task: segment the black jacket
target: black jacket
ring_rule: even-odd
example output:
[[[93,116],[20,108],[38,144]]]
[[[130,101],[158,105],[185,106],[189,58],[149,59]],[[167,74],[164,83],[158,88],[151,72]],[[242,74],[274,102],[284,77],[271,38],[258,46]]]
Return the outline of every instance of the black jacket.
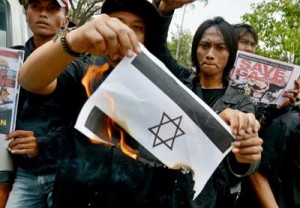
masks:
[[[75,130],[75,157],[65,166],[61,168],[58,174],[53,193],[53,201],[54,207],[112,207],[116,208],[121,207],[178,207],[186,208],[193,207],[200,207],[192,200],[193,194],[193,182],[191,172],[185,174],[180,170],[173,170],[160,166],[150,166],[142,162],[134,160],[123,154],[118,148],[108,147],[101,145],[92,144],[86,137]],[[158,45],[161,44],[161,36],[152,35],[153,44],[148,43],[147,48],[152,52],[160,50]],[[163,34],[158,32],[167,28],[169,19],[165,17],[166,23],[157,26],[155,34]],[[182,76],[187,77],[190,73],[171,68],[171,71],[177,76]],[[234,104],[239,105],[245,104],[239,100]],[[204,200],[209,204],[212,199]],[[208,193],[214,195],[213,190]],[[209,184],[214,186],[213,182]],[[225,188],[227,192],[228,185]],[[222,172],[220,176],[224,176]]]
[[[24,130],[33,131],[38,143],[38,154],[36,157],[32,158],[26,155],[13,155],[16,166],[36,174],[51,173],[55,173],[57,166],[69,152],[73,149],[71,136],[70,135],[73,124],[73,120],[71,119],[71,115],[67,113],[72,106],[65,104],[64,99],[73,92],[71,91],[64,93],[59,93],[56,91],[47,96],[35,94],[27,91],[21,87],[20,92],[18,107],[16,127],[17,130]],[[35,49],[32,37],[25,43],[25,60]],[[76,73],[67,70],[63,73],[69,74],[69,76],[76,76]]]
[[[239,164],[231,154],[229,154],[220,165],[208,182],[199,196],[192,203],[192,207],[209,207],[213,208],[218,207],[228,207],[232,206],[232,201],[230,192],[230,188],[234,186],[241,181],[241,178],[255,172],[258,167],[259,163],[254,163],[249,165]],[[152,37],[156,41],[150,50],[157,58],[161,60],[172,73],[201,98],[203,99],[201,89],[197,89],[198,77],[193,71],[178,64],[177,62],[172,56],[167,46],[167,39],[168,29],[171,19],[162,19],[158,27],[159,32],[153,34]],[[236,91],[230,87],[228,87],[224,95],[213,106],[209,106],[216,112],[220,112],[226,108],[237,109],[244,112],[249,112],[255,114],[255,108],[250,98]],[[183,183],[180,187],[190,186]],[[193,183],[191,179],[186,179],[186,181]]]

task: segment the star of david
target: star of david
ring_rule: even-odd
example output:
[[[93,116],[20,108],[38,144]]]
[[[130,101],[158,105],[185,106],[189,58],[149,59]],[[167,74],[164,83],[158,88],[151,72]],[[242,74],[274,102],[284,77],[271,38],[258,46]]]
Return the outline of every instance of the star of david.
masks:
[[[154,134],[155,138],[153,143],[153,147],[155,147],[163,144],[167,146],[172,151],[175,140],[175,139],[185,134],[185,132],[180,128],[180,124],[182,119],[182,116],[172,119],[165,113],[164,112],[161,119],[160,124],[159,124],[148,129]]]

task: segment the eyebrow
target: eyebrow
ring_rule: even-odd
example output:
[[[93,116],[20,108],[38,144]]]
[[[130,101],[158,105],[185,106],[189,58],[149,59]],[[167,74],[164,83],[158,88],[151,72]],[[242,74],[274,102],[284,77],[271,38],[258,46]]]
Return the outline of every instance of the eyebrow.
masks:
[[[247,39],[242,38],[238,40],[241,41],[245,41],[250,43],[251,44],[257,45],[256,41],[252,41]]]

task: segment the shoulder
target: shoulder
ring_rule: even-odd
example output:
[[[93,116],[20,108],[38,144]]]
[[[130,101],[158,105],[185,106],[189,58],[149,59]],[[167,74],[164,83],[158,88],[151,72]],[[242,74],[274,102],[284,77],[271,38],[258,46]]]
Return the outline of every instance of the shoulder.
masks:
[[[255,113],[255,106],[250,97],[234,89],[233,87],[229,86],[228,86],[226,90],[225,94],[223,98],[223,102],[231,107],[232,107],[239,110],[244,112],[248,112]]]

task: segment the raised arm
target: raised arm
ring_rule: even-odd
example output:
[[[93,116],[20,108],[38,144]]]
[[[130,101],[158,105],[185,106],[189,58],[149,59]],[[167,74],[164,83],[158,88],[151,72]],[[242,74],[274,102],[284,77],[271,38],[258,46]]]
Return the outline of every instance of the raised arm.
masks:
[[[156,5],[161,15],[157,22],[155,26],[155,33],[151,33],[151,39],[149,39],[150,43],[147,44],[148,50],[153,54],[161,61],[165,64],[168,69],[178,78],[182,78],[182,74],[189,74],[190,70],[189,70],[177,63],[176,59],[172,55],[170,51],[167,46],[167,40],[169,27],[172,19],[172,15],[174,10],[181,7],[186,4],[194,2],[196,0],[155,0]]]
[[[115,18],[112,18],[104,14],[103,14],[92,21],[66,34],[66,46],[72,51],[78,53],[88,53],[99,56],[104,55],[110,55],[111,57],[120,56],[132,56],[133,52],[140,53],[140,50],[138,40],[134,32],[119,20]],[[21,86],[29,91],[40,94],[50,94],[56,87],[56,79],[61,72],[73,61],[74,57],[65,52],[62,46],[61,36],[51,41],[50,41],[37,49],[30,55],[19,71],[18,79]]]
[[[167,14],[173,13],[174,10],[178,8],[180,8],[185,5],[191,3],[195,1],[196,0],[155,0],[156,4],[158,4],[158,9],[160,13],[164,15],[169,15]]]

